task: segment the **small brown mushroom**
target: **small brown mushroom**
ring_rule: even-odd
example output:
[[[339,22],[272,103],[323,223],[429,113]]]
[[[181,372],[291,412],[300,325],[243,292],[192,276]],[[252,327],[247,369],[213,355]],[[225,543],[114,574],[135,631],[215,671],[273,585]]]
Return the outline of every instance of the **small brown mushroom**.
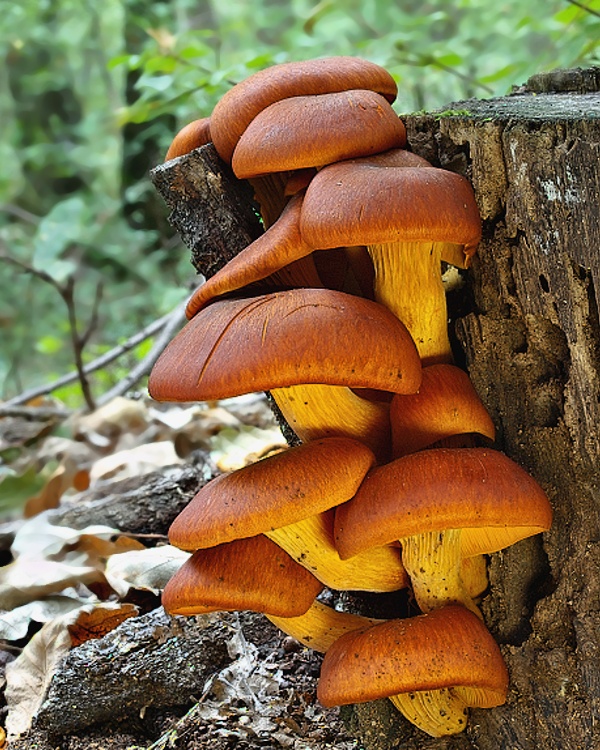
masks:
[[[346,159],[367,156],[403,146],[406,140],[406,131],[404,125],[385,98],[369,90],[358,89],[308,96],[298,96],[277,101],[260,112],[249,124],[237,143],[232,159],[232,168],[236,177],[248,179],[271,173],[318,167]]]
[[[468,707],[491,708],[505,703],[508,687],[508,673],[498,646],[481,621],[464,607],[449,605],[429,614],[401,620],[393,620],[344,635],[331,645],[323,660],[317,695],[322,705],[330,706],[365,702],[388,697],[407,719],[431,736],[437,737],[459,733],[466,728]]]
[[[188,153],[195,149],[207,144],[211,142],[210,127],[210,118],[206,117],[190,122],[177,133],[170,146],[165,157],[165,162]]]
[[[293,560],[285,551],[264,536],[256,536],[196,551],[169,581],[163,592],[162,601],[165,610],[172,614],[191,615],[218,611],[249,610],[286,617],[294,617],[304,614],[324,587],[312,574]]]
[[[390,416],[392,427],[393,457],[397,458],[420,450],[446,438],[453,436],[477,433],[485,436],[491,440],[495,438],[495,428],[490,416],[479,398],[467,373],[454,365],[446,364],[424,366],[421,386],[415,394],[394,396],[390,406]]]

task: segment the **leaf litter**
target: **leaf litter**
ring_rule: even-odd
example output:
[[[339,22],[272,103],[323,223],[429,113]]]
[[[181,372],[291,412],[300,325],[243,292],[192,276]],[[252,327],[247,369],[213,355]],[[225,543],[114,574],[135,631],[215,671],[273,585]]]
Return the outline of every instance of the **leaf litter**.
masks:
[[[78,529],[50,524],[45,507],[53,508],[65,501],[85,503],[86,492],[75,485],[101,489],[131,475],[138,476],[187,461],[197,451],[207,451],[221,472],[233,470],[287,447],[263,395],[254,394],[221,402],[195,405],[160,405],[142,400],[118,398],[92,414],[76,418],[62,425],[62,437],[39,431],[39,439],[28,446],[18,445],[18,474],[35,467],[38,474],[54,461],[46,486],[55,479],[51,500],[45,503],[43,488],[31,518],[21,518],[12,511],[6,520],[17,526],[7,563],[0,570],[0,636],[8,648],[22,649],[18,657],[6,667],[6,727],[11,738],[26,734],[42,702],[54,673],[69,650],[86,639],[101,637],[125,617],[135,616],[137,608],[124,600],[135,591],[156,595],[189,555],[164,543],[150,546],[121,533],[119,529],[97,524]],[[210,678],[194,707],[160,738],[151,747],[186,747],[177,730],[195,736],[193,747],[202,747],[202,736],[211,747],[267,746],[302,748],[332,747],[349,748],[354,745],[337,725],[335,742],[322,721],[327,713],[314,701],[314,686],[320,658],[300,646],[282,647],[289,639],[275,633],[266,649],[249,640],[241,627],[232,627],[228,648],[232,662]],[[56,492],[56,477],[68,476]],[[298,687],[306,680],[306,689]]]

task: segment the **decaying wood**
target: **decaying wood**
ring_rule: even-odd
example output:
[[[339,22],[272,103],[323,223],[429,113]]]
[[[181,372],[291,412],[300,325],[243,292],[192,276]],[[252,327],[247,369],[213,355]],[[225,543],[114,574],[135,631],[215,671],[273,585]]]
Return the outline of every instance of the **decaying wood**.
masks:
[[[410,147],[437,165],[466,174],[472,181],[484,223],[484,238],[464,284],[450,299],[457,356],[469,372],[497,427],[497,446],[524,467],[547,489],[556,516],[551,532],[490,556],[491,587],[483,605],[486,621],[501,646],[510,671],[511,687],[507,705],[494,710],[474,711],[466,734],[448,739],[430,739],[375,704],[354,710],[351,721],[358,738],[370,750],[401,746],[406,749],[515,750],[589,750],[600,747],[600,325],[598,310],[600,306],[600,117],[599,70],[540,76],[512,96],[486,101],[472,100],[451,104],[443,113],[405,117]],[[162,167],[163,191],[177,203],[189,188],[180,185],[186,156],[177,164]],[[213,267],[228,223],[217,220],[202,228]],[[195,224],[197,204],[184,201],[177,206],[189,226]],[[194,262],[199,266],[199,243],[193,244]],[[201,169],[201,152],[196,152],[194,166]]]
[[[154,185],[164,199],[170,211],[169,220],[192,253],[192,262],[198,272],[208,278],[263,232],[258,212],[253,202],[252,190],[247,182],[237,180],[228,166],[220,160],[212,144],[208,144],[182,157],[177,158],[155,168],[150,175]]]
[[[201,697],[207,680],[232,660],[227,651],[227,642],[232,638],[225,619],[217,615],[207,615],[196,618],[170,617],[160,608],[140,617],[131,618],[101,639],[89,641],[69,653],[53,680],[45,701],[35,719],[36,725],[54,735],[75,733],[96,723],[111,724],[121,718],[138,715],[143,710],[153,707],[189,705],[191,696]]]
[[[218,472],[209,458],[191,465],[175,466],[140,477],[113,482],[106,482],[79,495],[77,502],[63,502],[59,508],[48,512],[48,520],[53,524],[79,529],[95,524],[108,525],[130,534],[165,534],[174,519],[189,502],[196,492]]]

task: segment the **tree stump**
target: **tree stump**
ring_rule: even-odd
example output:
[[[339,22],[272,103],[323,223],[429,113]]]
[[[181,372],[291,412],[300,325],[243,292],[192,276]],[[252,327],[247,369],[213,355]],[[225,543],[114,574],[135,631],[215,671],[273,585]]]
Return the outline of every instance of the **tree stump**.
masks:
[[[387,748],[476,750],[590,750],[600,748],[600,299],[600,69],[561,71],[535,78],[511,96],[486,101],[470,100],[449,105],[443,112],[405,117],[410,148],[436,165],[466,174],[472,181],[484,224],[484,237],[462,289],[451,294],[450,307],[458,361],[466,368],[497,427],[497,446],[529,471],[548,492],[554,509],[554,524],[547,534],[527,540],[489,558],[491,588],[482,605],[486,622],[500,644],[509,668],[511,684],[507,705],[493,710],[473,711],[466,733],[450,738],[430,739],[390,713],[387,702],[354,708],[351,724],[363,745],[371,750]],[[163,189],[173,196],[167,173],[163,174]]]

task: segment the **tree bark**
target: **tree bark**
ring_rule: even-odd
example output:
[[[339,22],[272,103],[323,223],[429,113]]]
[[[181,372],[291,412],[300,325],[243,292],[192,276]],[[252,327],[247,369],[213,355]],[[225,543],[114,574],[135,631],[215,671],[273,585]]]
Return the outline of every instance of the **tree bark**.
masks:
[[[507,705],[493,710],[473,711],[466,733],[448,739],[430,739],[392,713],[385,702],[355,708],[350,719],[359,740],[370,750],[399,747],[410,749],[511,750],[590,750],[600,747],[600,326],[600,229],[598,219],[600,207],[600,70],[596,69],[539,76],[510,96],[486,101],[472,100],[452,104],[443,112],[403,117],[411,149],[438,165],[467,175],[472,181],[484,224],[484,237],[462,289],[449,295],[457,360],[466,368],[497,426],[497,446],[531,473],[548,492],[554,509],[553,529],[490,557],[490,589],[482,604],[486,622],[500,644],[511,676]]]

